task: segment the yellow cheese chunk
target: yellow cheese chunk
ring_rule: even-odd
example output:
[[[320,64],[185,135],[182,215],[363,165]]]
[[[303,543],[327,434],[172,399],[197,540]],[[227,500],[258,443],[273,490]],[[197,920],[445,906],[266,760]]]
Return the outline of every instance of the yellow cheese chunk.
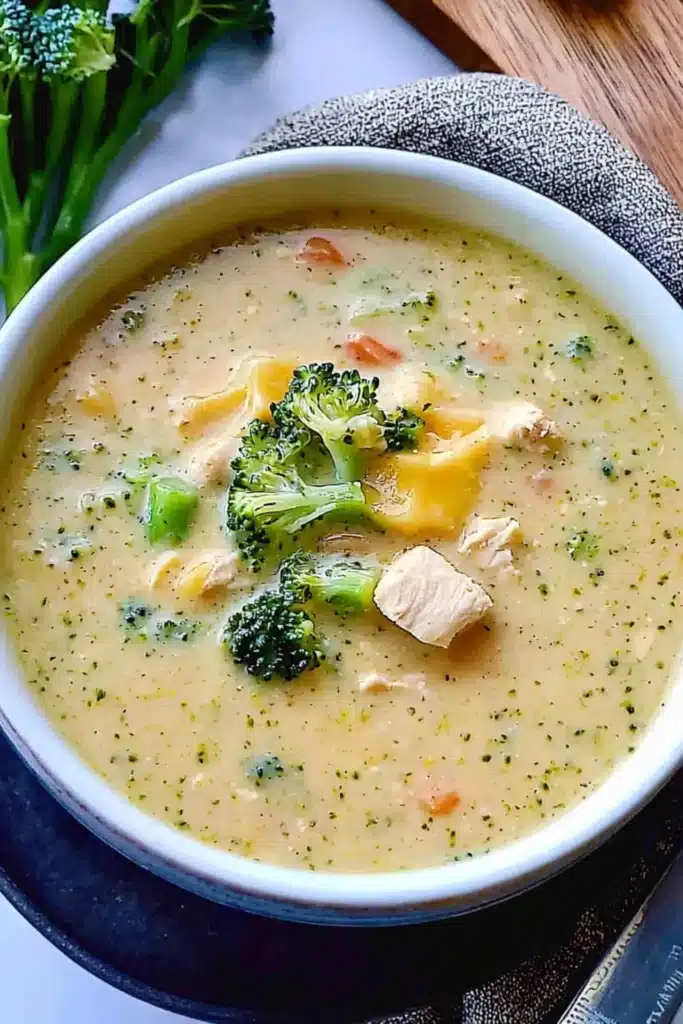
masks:
[[[76,395],[76,399],[81,409],[89,415],[95,417],[99,416],[114,417],[116,413],[116,408],[114,399],[111,393],[107,388],[92,379],[87,390]]]
[[[371,507],[379,525],[409,535],[445,536],[460,530],[466,517],[471,513],[480,492],[480,475],[488,460],[489,438],[485,426],[429,452],[399,453],[384,458],[377,466],[379,475],[369,484],[380,492],[380,500]]]
[[[296,363],[271,357],[261,357],[250,360],[247,389],[248,419],[256,418],[264,420],[271,420],[270,408],[271,404],[281,401],[287,391]]]
[[[204,396],[187,396],[173,403],[172,407],[175,414],[175,423],[183,433],[190,434],[200,433],[203,429],[217,420],[231,416],[242,409],[247,399],[247,389],[243,386],[238,386]]]
[[[178,576],[174,585],[176,590],[184,599],[192,600],[209,595],[218,590],[228,588],[233,582],[237,576],[240,568],[240,557],[233,551],[215,551],[202,554],[190,562]]]
[[[477,429],[484,423],[484,414],[459,405],[457,394],[444,379],[423,368],[405,365],[385,377],[380,385],[380,404],[387,410],[397,407],[403,407],[420,416],[425,422],[427,431],[438,435],[443,438],[449,438],[457,433],[465,434]]]
[[[248,361],[238,375],[247,377],[245,383],[235,384],[223,390],[204,396],[186,396],[173,403],[176,424],[183,433],[196,435],[216,421],[231,418],[235,423],[235,434],[239,433],[252,418],[271,420],[270,405],[283,399],[297,363],[267,356],[254,358]]]
[[[465,435],[481,427],[485,419],[484,415],[476,410],[460,407],[457,402],[453,401],[442,405],[437,404],[419,413],[425,422],[427,431],[438,435],[443,438],[450,438],[457,434]]]

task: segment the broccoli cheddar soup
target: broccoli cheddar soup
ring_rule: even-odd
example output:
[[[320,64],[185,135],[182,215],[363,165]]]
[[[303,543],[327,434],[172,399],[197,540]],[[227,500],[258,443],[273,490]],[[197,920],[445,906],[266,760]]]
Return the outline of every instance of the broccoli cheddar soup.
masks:
[[[679,647],[683,440],[673,397],[639,341],[560,272],[501,240],[461,228],[320,213],[304,229],[278,225],[232,237],[147,282],[66,346],[25,415],[7,480],[0,553],[4,610],[29,687],[51,720],[90,765],[142,809],[198,840],[259,860],[314,870],[376,871],[436,865],[482,853],[539,827],[590,793],[633,747],[662,703]]]

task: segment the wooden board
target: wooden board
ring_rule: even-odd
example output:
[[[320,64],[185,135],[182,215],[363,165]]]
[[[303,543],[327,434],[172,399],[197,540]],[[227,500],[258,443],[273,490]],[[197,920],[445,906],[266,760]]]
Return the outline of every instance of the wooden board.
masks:
[[[465,70],[496,70],[533,80],[557,93],[606,126],[635,151],[654,169],[683,206],[683,0],[388,0],[394,7]]]

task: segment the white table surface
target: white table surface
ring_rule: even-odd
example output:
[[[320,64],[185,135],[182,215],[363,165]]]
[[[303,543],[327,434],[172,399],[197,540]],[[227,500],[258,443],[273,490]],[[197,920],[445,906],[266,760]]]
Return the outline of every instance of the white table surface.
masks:
[[[190,77],[180,98],[172,97],[163,109],[163,118],[153,117],[128,157],[105,184],[95,220],[101,220],[138,197],[186,173],[230,159],[275,118],[297,108],[341,93],[408,82],[418,77],[452,73],[453,65],[379,0],[271,0],[278,22],[272,49],[260,55],[231,44],[217,46]],[[65,957],[38,934],[0,896],[0,1023],[5,1024],[177,1024],[186,1019],[141,1003],[97,980]]]

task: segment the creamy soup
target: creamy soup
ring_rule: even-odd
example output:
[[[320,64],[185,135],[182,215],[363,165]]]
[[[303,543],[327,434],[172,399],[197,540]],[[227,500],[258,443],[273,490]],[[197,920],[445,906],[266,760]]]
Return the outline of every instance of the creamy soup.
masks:
[[[135,804],[198,840],[266,862],[318,870],[355,871],[418,868],[477,855],[535,829],[586,796],[634,746],[663,699],[681,639],[681,422],[668,389],[639,342],[572,282],[522,249],[466,228],[391,222],[371,212],[354,218],[329,213],[309,218],[305,229],[276,225],[228,239],[147,282],[61,350],[62,358],[26,411],[6,489],[0,545],[4,609],[28,684],[51,720],[88,763]],[[241,431],[283,397],[295,366],[324,361],[380,377],[379,402],[388,413],[398,405],[424,420],[412,451],[363,450],[367,517],[320,519],[294,537],[294,546],[389,571],[396,556],[417,546],[469,577],[484,603],[460,632],[462,608],[428,607],[437,590],[424,563],[422,641],[374,605],[352,615],[320,602],[310,613],[322,640],[325,663],[290,680],[258,680],[235,663],[223,639],[226,621],[268,583],[278,566],[270,551],[260,572],[250,571],[226,528],[226,492]],[[182,521],[175,535],[150,532],[150,489],[161,503],[167,479],[185,481],[169,515]],[[430,633],[437,619],[447,644],[439,647]],[[415,589],[421,563],[403,582]]]

